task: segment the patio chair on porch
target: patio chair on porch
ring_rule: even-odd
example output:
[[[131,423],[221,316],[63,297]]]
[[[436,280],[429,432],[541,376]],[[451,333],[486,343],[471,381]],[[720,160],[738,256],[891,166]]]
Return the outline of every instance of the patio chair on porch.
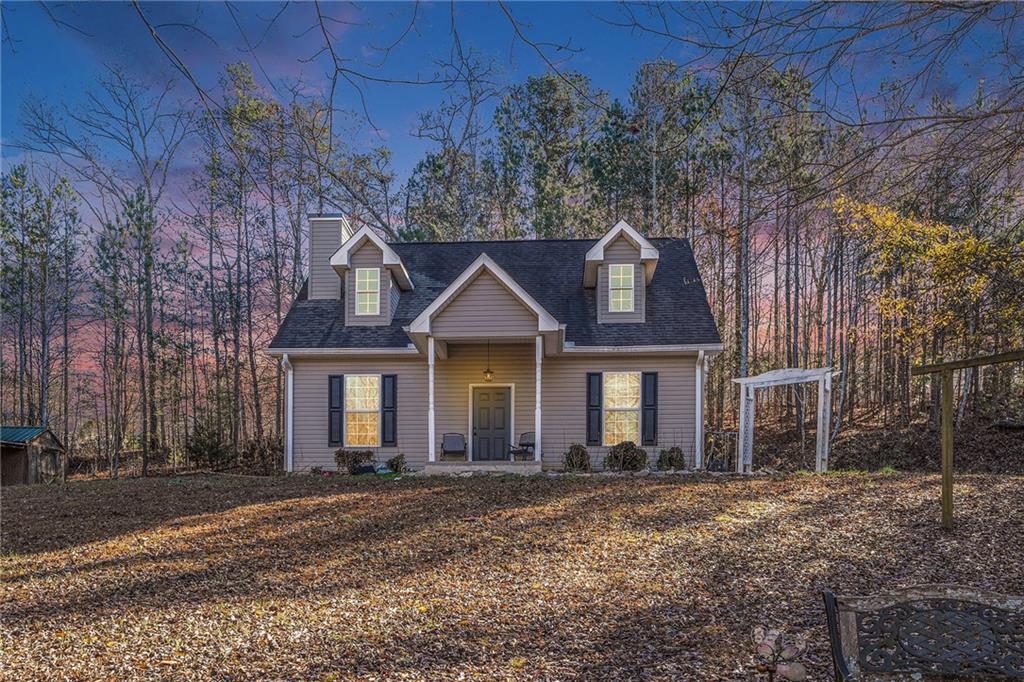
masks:
[[[441,451],[442,460],[465,460],[467,452],[467,445],[465,435],[457,433],[445,433],[442,438]]]
[[[509,449],[509,459],[512,461],[533,460],[535,449],[535,432],[525,432],[520,436],[518,445],[511,445]]]

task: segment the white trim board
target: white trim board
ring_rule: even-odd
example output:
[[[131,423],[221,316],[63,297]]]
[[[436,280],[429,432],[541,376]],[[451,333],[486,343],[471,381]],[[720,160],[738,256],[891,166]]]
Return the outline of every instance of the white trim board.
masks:
[[[667,345],[633,346],[581,346],[571,345],[567,342],[561,352],[568,353],[584,353],[589,354],[602,353],[696,353],[701,351],[711,354],[723,351],[723,344],[689,344]]]
[[[268,348],[264,351],[270,356],[281,356],[285,355],[300,356],[348,356],[391,355],[420,355],[420,350],[411,345],[401,348],[396,347],[392,348]]]
[[[473,392],[474,388],[503,387],[510,388],[510,402],[509,443],[511,444],[515,435],[515,383],[497,383],[490,382],[486,383],[470,383],[468,386],[468,408],[467,412],[468,416],[467,428],[467,461],[472,462],[473,461]]]
[[[598,266],[605,260],[605,248],[617,238],[622,235],[640,251],[640,258],[645,270],[645,282],[650,283],[659,259],[659,251],[642,235],[625,221],[620,220],[586,253],[584,268],[584,287],[595,287],[597,283],[597,276]]]
[[[330,264],[341,277],[350,267],[350,257],[352,252],[356,250],[366,241],[370,241],[383,253],[383,264],[385,268],[392,272],[401,289],[411,291],[414,287],[410,277],[400,257],[386,242],[367,226],[363,226],[339,247],[330,258]]]
[[[833,376],[839,373],[830,367],[806,369],[802,368],[787,368],[771,370],[755,376],[734,378],[733,382],[742,385],[751,385],[757,388],[786,385],[820,380],[827,375]]]

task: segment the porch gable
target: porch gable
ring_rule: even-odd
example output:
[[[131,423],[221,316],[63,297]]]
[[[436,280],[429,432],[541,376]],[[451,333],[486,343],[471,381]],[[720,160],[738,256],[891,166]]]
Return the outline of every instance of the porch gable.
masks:
[[[482,270],[436,315],[431,324],[432,334],[452,338],[490,336],[505,337],[532,337],[538,333],[538,315],[510,292],[488,271]]]
[[[443,330],[445,336],[456,338],[481,338],[490,336],[505,337],[518,336],[529,338],[543,332],[558,332],[559,322],[501,267],[484,252],[475,260],[412,321],[408,329],[410,334],[430,334],[436,336]]]

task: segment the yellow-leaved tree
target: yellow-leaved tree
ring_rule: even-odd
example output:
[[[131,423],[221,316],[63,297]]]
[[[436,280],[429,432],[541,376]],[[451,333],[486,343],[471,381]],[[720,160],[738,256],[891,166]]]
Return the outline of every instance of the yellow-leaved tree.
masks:
[[[836,213],[848,219],[850,232],[864,242],[869,273],[879,284],[879,305],[884,316],[906,321],[897,331],[909,341],[940,331],[949,339],[969,333],[972,318],[983,315],[987,324],[1019,321],[1024,310],[1024,297],[1020,288],[1024,282],[1024,243],[1004,243],[973,233],[970,229],[904,216],[889,208],[877,204],[860,202],[841,196],[832,204]]]
[[[831,206],[847,225],[850,234],[861,241],[864,252],[865,274],[872,279],[884,336],[888,336],[896,358],[896,371],[900,376],[900,392],[909,391],[909,376],[905,376],[912,360],[927,361],[957,358],[1024,347],[1024,243],[975,231],[971,226],[954,226],[904,215],[882,205],[867,203],[840,196]]]

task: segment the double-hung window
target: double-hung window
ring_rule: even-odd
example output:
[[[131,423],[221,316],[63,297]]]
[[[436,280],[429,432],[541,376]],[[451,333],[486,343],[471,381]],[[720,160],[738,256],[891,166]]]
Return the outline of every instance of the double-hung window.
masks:
[[[609,268],[609,276],[608,280],[609,286],[609,312],[632,312],[634,308],[634,264],[611,264]]]
[[[627,440],[640,444],[641,408],[641,372],[604,372],[603,377],[603,405],[604,445],[611,446]]]
[[[355,273],[355,315],[380,315],[380,270],[376,268],[356,268]]]
[[[380,400],[381,396],[379,375],[345,375],[345,395],[344,399],[345,411],[345,445],[350,447],[361,446],[375,447],[380,445]]]

